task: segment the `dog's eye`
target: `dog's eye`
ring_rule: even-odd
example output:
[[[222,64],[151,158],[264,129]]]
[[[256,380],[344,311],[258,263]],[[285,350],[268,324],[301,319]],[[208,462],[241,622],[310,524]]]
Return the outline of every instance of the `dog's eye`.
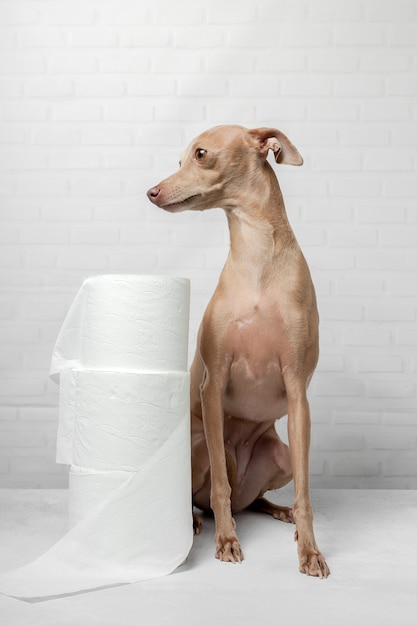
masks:
[[[198,161],[202,161],[206,156],[207,155],[207,151],[204,149],[197,149],[195,153],[195,157]]]

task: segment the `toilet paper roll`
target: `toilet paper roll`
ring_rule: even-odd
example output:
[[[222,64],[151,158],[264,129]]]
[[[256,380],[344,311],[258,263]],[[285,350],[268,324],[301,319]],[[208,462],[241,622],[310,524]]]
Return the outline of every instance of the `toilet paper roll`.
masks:
[[[60,393],[60,411],[57,444],[57,462],[105,471],[114,470],[137,471],[146,459],[154,454],[163,441],[168,438],[179,419],[189,419],[189,372],[121,372],[78,370],[69,370],[61,372]]]
[[[192,543],[191,474],[189,391],[189,375],[186,371],[188,333],[189,282],[186,278],[131,276],[100,276],[86,280],[77,295],[61,329],[52,357],[51,376],[61,385],[57,448],[57,462],[70,464],[69,509],[70,530],[57,544],[31,564],[0,578],[0,592],[22,598],[48,597],[128,582],[136,582],[170,573],[186,559]]]
[[[57,381],[61,371],[70,368],[129,371],[148,370],[162,371],[187,370],[189,307],[189,279],[165,276],[131,275],[103,275],[89,278],[84,282],[76,296],[66,317],[56,342],[51,363],[51,377]]]

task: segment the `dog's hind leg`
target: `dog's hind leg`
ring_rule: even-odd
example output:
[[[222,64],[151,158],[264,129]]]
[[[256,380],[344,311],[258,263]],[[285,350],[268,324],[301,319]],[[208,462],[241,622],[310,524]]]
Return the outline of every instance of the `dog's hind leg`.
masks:
[[[295,523],[294,520],[291,508],[278,505],[272,503],[265,498],[264,497],[260,497],[253,502],[248,508],[254,511],[264,513],[270,515],[276,519],[288,523]]]

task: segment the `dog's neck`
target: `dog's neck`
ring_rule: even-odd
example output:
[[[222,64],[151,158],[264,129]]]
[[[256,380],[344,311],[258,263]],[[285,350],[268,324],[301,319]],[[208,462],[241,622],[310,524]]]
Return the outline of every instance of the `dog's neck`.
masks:
[[[235,268],[247,273],[249,279],[250,275],[259,277],[268,275],[277,270],[280,263],[280,258],[287,257],[290,251],[298,248],[294,234],[288,220],[280,188],[276,177],[272,169],[265,171],[265,177],[250,186],[250,190],[246,197],[245,206],[241,208],[238,203],[225,211],[227,216],[230,234],[230,250],[228,260]]]

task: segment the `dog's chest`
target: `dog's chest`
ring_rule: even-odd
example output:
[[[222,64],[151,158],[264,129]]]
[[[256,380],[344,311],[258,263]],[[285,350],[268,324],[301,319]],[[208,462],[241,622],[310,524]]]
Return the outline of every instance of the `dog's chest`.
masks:
[[[258,364],[261,368],[263,363],[269,363],[282,352],[284,323],[280,307],[272,302],[262,302],[245,307],[240,311],[232,312],[229,327],[225,340],[225,348],[234,355],[234,360],[247,359],[250,367],[256,369]]]
[[[229,331],[225,338],[225,349],[231,356],[231,364],[224,402],[225,411],[237,417],[248,419],[261,420],[276,419],[280,413],[285,413],[286,397],[281,368],[281,356],[285,350],[284,325],[279,309],[258,305],[235,316],[229,327]]]

